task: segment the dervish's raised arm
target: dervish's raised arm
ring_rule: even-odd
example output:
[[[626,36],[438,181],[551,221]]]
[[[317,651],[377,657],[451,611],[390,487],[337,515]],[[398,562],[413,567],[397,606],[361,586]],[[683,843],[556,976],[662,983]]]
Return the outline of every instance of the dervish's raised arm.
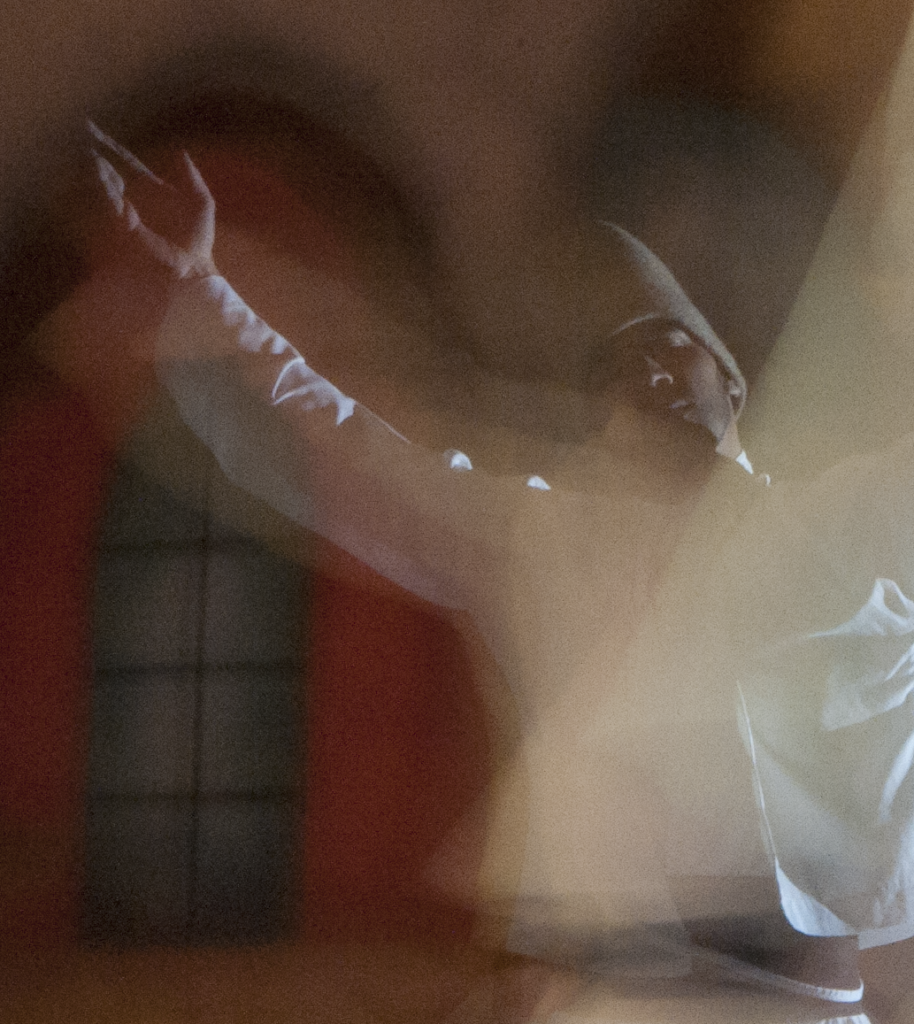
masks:
[[[157,354],[158,374],[177,404],[183,418],[213,453],[228,478],[297,522],[336,543],[386,577],[423,598],[448,607],[465,608],[470,600],[466,588],[494,552],[484,550],[486,535],[492,536],[497,503],[491,481],[478,474],[449,470],[448,459],[411,444],[385,422],[316,373],[290,344],[254,314],[221,276],[207,276],[178,289],[162,327]]]
[[[421,597],[447,607],[468,608],[470,586],[478,588],[496,552],[489,540],[504,537],[514,490],[523,494],[522,481],[499,480],[478,472],[461,472],[470,464],[458,455],[436,454],[412,444],[375,415],[316,373],[290,344],[250,310],[213,265],[214,204],[205,182],[186,156],[183,181],[174,186],[161,181],[114,141],[96,130],[98,171],[120,222],[135,246],[142,247],[174,280],[156,344],[157,374],[176,402],[184,420],[215,455],[228,478],[300,524],[333,541],[383,575]]]

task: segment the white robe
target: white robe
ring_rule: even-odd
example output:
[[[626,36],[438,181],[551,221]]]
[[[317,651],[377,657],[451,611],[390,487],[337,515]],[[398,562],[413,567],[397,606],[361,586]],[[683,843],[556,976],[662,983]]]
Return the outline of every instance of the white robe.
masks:
[[[507,675],[524,722],[523,756],[500,785],[502,808],[527,797],[523,867],[493,867],[495,897],[519,895],[587,931],[678,920],[665,886],[663,850],[681,845],[654,803],[658,793],[680,809],[695,802],[695,820],[713,836],[712,848],[744,847],[750,817],[777,874],[785,913],[794,927],[814,935],[861,933],[866,946],[914,934],[911,759],[914,749],[907,662],[914,635],[914,553],[903,502],[914,478],[914,455],[910,443],[879,459],[847,463],[801,491],[761,487],[728,466],[690,510],[628,494],[593,495],[543,490],[540,481],[481,474],[460,455],[437,456],[411,444],[311,370],[295,350],[250,311],[221,278],[209,278],[182,287],[159,336],[159,373],[188,424],[212,450],[230,479],[426,600],[469,612]],[[708,760],[706,749],[688,766],[688,722],[732,738],[741,719],[748,753]],[[742,774],[754,784],[759,805],[729,821],[703,794],[718,792]],[[708,874],[733,872],[732,849],[704,866]]]

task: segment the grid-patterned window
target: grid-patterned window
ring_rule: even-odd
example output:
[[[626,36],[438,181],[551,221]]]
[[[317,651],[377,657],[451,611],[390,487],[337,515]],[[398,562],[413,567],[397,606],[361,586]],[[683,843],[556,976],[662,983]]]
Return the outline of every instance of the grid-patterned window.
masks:
[[[292,922],[297,824],[300,814],[298,779],[305,575],[298,561],[280,555],[255,534],[228,525],[219,511],[226,508],[230,491],[215,466],[172,423],[163,430],[161,420],[135,447],[164,448],[184,483],[182,499],[132,460],[119,464],[100,540],[94,611],[94,676],[89,763],[84,934],[88,940],[127,943],[258,942],[282,936]]]

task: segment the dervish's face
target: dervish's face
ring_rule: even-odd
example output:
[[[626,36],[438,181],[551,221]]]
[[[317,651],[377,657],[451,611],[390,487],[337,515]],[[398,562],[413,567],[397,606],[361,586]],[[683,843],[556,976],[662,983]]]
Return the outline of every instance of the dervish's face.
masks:
[[[653,422],[656,434],[681,438],[676,446],[700,459],[709,458],[714,452],[735,459],[741,452],[736,423],[740,387],[726,376],[712,353],[684,329],[672,322],[647,321],[627,328],[615,337],[611,356],[602,373],[610,404],[630,407],[648,421],[646,428],[649,433]]]
[[[742,450],[737,431],[737,412],[742,400],[742,387],[729,377],[709,349],[673,320],[649,319],[625,328],[612,337],[588,372],[585,389],[551,388],[542,382],[521,382],[480,375],[473,396],[473,409],[486,411],[481,421],[509,427],[523,440],[502,450],[493,435],[471,449],[479,464],[497,472],[522,472],[543,474],[552,485],[601,490],[619,484],[620,460],[642,476],[672,488],[701,481],[721,455],[736,460]],[[600,453],[615,461],[610,471]]]

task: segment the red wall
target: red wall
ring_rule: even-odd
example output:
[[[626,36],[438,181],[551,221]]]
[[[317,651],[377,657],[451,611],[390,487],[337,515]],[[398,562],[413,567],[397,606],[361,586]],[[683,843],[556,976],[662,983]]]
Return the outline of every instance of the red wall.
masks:
[[[110,460],[87,414],[73,398],[61,391],[14,400],[7,406],[0,430],[0,792],[0,832],[3,844],[0,889],[5,903],[0,914],[0,943],[12,946],[74,941],[77,924],[84,767],[88,718],[89,649],[89,605],[96,526]]]

